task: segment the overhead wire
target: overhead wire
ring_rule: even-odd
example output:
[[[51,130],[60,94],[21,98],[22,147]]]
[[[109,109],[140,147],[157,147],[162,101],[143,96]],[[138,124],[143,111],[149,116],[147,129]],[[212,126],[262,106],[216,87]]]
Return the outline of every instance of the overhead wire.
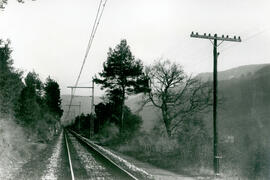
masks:
[[[247,37],[242,40],[242,43],[245,43],[250,40],[264,33],[270,29],[268,28],[266,28],[262,30],[251,35]],[[241,45],[239,44],[233,44],[233,45],[225,47],[222,51],[219,52],[223,52],[229,49],[238,45]]]
[[[269,30],[269,28],[265,28],[262,30],[260,30],[256,32],[251,34],[252,35],[246,35],[245,38],[242,39],[242,43],[245,43],[258,36],[264,33]],[[192,66],[196,64],[198,66],[200,66],[203,62],[204,61],[197,62],[198,59],[204,59],[212,56],[211,52],[206,54],[202,55],[204,56],[198,55],[198,56],[194,58],[195,57],[191,57],[193,64],[192,62]],[[222,53],[225,51],[226,51],[232,48],[233,47],[241,45],[241,43],[237,43],[237,44],[228,45],[222,48],[219,52]],[[244,31],[239,34],[241,34],[247,33],[248,30]]]
[[[70,111],[73,99],[75,94],[76,88],[80,79],[84,66],[90,50],[92,46],[93,41],[97,30],[100,23],[101,18],[103,14],[107,0],[103,1],[104,0],[100,0],[100,1],[97,12],[95,18],[94,23],[92,28],[91,33],[86,50],[81,67],[77,78],[74,87],[75,87],[74,90],[72,88],[70,101],[69,103],[68,110],[66,114],[65,119],[69,116]]]
[[[194,42],[190,41],[188,36],[185,37],[187,38],[182,39],[185,41],[180,43],[182,44],[176,44],[178,45],[172,47],[165,51],[167,53],[171,53],[175,55],[176,48],[177,50],[182,49],[181,53],[178,53],[177,56],[179,56],[181,60],[188,59],[192,61],[189,61],[189,66],[192,67],[200,67],[204,62],[205,64],[204,60],[207,58],[210,58],[212,55],[212,53],[208,53],[213,51],[207,46],[204,46],[200,48],[195,49],[197,50],[190,51],[189,48],[193,43]],[[242,42],[245,43],[254,38],[260,35],[266,31],[270,29],[269,28],[265,28],[256,32],[251,34],[249,33],[247,33],[251,30],[250,28],[240,32],[241,36],[242,36],[246,37],[242,39]],[[232,48],[233,47],[241,45],[243,43],[236,43],[238,44],[227,45],[223,46],[219,52],[222,53]],[[197,74],[195,70],[194,72],[189,72],[192,74]],[[181,47],[179,48],[178,46],[180,45]],[[254,27],[253,30],[254,32]]]
[[[80,69],[79,74],[76,80],[75,87],[76,87],[79,81],[81,74],[87,58],[92,44],[94,38],[95,30],[97,28],[95,28],[97,25],[97,20],[99,15],[100,9],[102,2],[102,0],[100,0],[100,1],[97,12],[94,22],[91,33],[90,38],[88,42],[87,49],[86,47],[86,52],[84,57],[82,65]]]

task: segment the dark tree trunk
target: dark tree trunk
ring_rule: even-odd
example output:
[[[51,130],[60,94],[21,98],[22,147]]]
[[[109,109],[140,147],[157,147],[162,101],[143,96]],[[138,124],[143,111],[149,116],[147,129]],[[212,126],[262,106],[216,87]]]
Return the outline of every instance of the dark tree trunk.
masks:
[[[125,89],[126,88],[122,87],[122,95],[121,100],[122,100],[121,104],[120,117],[120,122],[121,120],[120,125],[120,132],[123,133],[124,129],[124,110],[125,96]]]
[[[168,137],[171,137],[170,121],[170,118],[168,116],[167,106],[165,105],[163,105],[162,108],[162,115],[166,130]]]

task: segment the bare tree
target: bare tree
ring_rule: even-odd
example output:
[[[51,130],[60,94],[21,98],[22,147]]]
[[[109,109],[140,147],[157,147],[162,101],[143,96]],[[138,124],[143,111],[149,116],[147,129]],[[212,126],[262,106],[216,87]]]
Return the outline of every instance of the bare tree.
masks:
[[[208,84],[209,83],[203,83],[197,79],[186,75],[183,70],[182,66],[175,63],[173,63],[168,60],[164,61],[160,60],[154,63],[153,65],[146,68],[146,73],[149,79],[150,86],[151,90],[147,93],[146,100],[161,110],[163,120],[167,133],[169,137],[175,132],[180,129],[181,126],[185,120],[199,112],[201,112],[206,109],[210,105],[211,99],[211,93],[212,91]]]

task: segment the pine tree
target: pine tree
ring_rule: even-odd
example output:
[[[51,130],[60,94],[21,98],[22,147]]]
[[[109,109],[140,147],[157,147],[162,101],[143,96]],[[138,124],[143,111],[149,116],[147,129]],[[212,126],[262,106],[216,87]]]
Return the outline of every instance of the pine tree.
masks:
[[[118,44],[114,50],[110,48],[109,49],[107,60],[103,65],[103,71],[99,74],[100,78],[95,77],[94,81],[98,84],[101,84],[103,89],[104,87],[107,91],[107,94],[114,99],[119,100],[120,112],[119,116],[120,124],[120,129],[122,133],[124,115],[123,111],[126,94],[131,94],[143,92],[147,84],[147,81],[143,72],[143,66],[141,61],[135,59],[131,52],[126,40],[121,40],[120,44]]]
[[[62,116],[63,112],[63,110],[61,108],[61,104],[60,89],[58,83],[49,77],[48,77],[46,81],[44,89],[45,91],[45,102],[50,112],[54,113],[53,114],[58,116],[59,119]]]

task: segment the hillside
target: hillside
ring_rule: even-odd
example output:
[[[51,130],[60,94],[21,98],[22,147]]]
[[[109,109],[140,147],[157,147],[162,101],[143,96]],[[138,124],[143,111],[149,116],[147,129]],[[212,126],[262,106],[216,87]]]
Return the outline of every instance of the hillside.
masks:
[[[0,179],[13,179],[12,175],[17,173],[18,169],[22,167],[23,164],[27,162],[30,158],[35,156],[46,148],[46,144],[42,143],[34,142],[28,137],[26,131],[22,126],[18,125],[12,117],[4,115],[0,113]]]
[[[267,105],[270,100],[268,97],[269,96],[270,88],[269,84],[270,82],[270,64],[260,64],[256,65],[250,65],[242,66],[231,69],[225,71],[219,72],[219,86],[220,96],[224,97],[225,103],[219,107],[220,113],[220,119],[225,119],[221,121],[221,126],[229,127],[227,129],[223,129],[225,132],[224,136],[229,135],[228,131],[232,131],[231,125],[239,121],[240,116],[242,120],[246,115],[254,114],[251,116],[255,117],[254,112],[258,113],[262,111],[266,112],[269,111],[270,113],[270,109]],[[141,115],[144,121],[144,129],[147,130],[152,128],[160,118],[158,113],[156,109],[149,104],[138,113]],[[140,107],[140,103],[142,99],[141,95],[137,95],[129,98],[126,103],[135,113]],[[205,81],[211,77],[212,73],[203,73],[197,76],[201,77]],[[212,125],[211,120],[208,121],[210,130]],[[212,117],[210,111],[208,120]]]
[[[223,80],[219,80],[219,97],[222,97],[223,101],[222,103],[218,105],[218,112],[217,121],[218,129],[219,153],[222,157],[221,166],[222,171],[226,172],[227,169],[233,169],[244,177],[248,177],[251,179],[265,179],[259,177],[269,177],[270,160],[270,139],[268,138],[270,135],[269,128],[270,130],[270,65],[252,65],[232,69],[223,73]],[[200,117],[203,121],[211,138],[210,143],[212,140],[213,130],[212,107],[209,112]],[[141,114],[144,121],[148,121],[148,125],[154,125],[158,118],[153,118],[158,114],[152,109],[144,108]],[[135,104],[139,102],[139,98],[133,98],[131,104]],[[230,72],[235,78],[229,78]]]
[[[225,101],[220,108],[220,118],[225,120],[220,122],[222,126],[230,126],[230,131],[236,128],[235,132],[241,130],[245,126],[247,129],[252,123],[255,126],[250,126],[256,129],[257,126],[261,131],[268,126],[270,122],[269,120],[270,114],[269,115],[270,109],[270,65],[263,67],[257,71],[252,75],[230,80],[225,80],[221,82],[219,88],[220,94],[224,97]],[[238,123],[242,125],[236,126],[231,126],[236,124]]]
[[[242,76],[252,75],[257,71],[263,68],[264,67],[268,66],[270,64],[257,64],[253,65],[247,65],[241,66],[234,68],[223,71],[219,71],[218,74],[218,79],[219,81],[223,80],[227,80],[235,78],[238,78]],[[196,76],[202,80],[202,81],[206,81],[214,79],[213,78],[213,73],[211,72],[204,72],[206,73],[201,73]]]

